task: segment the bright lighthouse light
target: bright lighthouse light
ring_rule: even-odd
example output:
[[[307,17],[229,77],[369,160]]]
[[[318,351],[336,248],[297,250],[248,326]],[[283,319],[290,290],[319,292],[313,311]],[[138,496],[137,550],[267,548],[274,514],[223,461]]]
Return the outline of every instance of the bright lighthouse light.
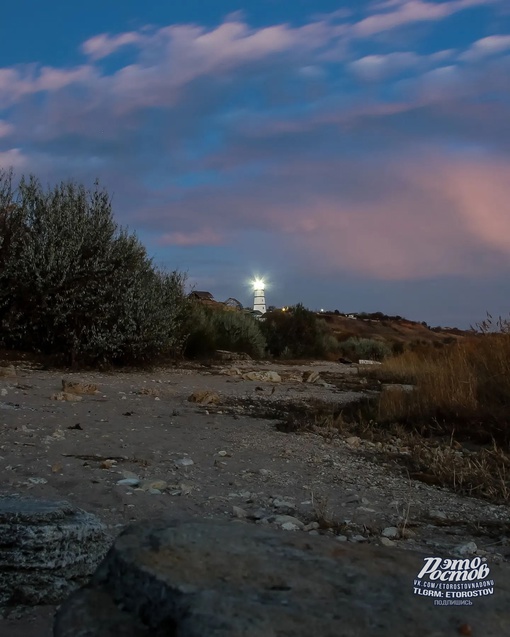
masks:
[[[265,288],[265,284],[263,280],[261,279],[255,279],[253,282],[253,286],[255,290],[264,290]]]

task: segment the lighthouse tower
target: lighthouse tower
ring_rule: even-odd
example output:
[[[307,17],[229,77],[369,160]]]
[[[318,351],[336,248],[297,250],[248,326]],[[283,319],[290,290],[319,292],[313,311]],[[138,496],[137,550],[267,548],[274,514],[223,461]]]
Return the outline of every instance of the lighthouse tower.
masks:
[[[266,307],[265,296],[264,289],[265,291],[265,285],[264,281],[260,279],[257,279],[253,282],[254,294],[253,310],[258,311],[265,315],[266,311]]]

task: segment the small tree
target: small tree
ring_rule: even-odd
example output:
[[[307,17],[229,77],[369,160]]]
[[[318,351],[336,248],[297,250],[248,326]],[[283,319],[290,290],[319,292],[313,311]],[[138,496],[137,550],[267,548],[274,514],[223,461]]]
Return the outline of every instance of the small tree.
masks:
[[[5,173],[0,176],[0,265],[0,321],[4,345],[51,354],[65,355],[72,364],[79,362],[145,362],[157,354],[165,354],[179,347],[185,335],[181,333],[182,319],[187,307],[183,291],[183,277],[178,273],[165,273],[155,268],[137,237],[114,223],[109,195],[96,184],[92,192],[75,183],[64,183],[44,191],[36,177],[22,178],[16,193],[12,188],[12,173]]]

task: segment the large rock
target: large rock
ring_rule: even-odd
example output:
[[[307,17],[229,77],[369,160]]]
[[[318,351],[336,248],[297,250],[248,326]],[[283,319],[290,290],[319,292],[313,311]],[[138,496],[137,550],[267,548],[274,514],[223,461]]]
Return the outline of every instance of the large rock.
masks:
[[[54,637],[63,637],[287,637],[349,637],[369,635],[379,637],[437,637],[458,635],[458,630],[473,630],[462,634],[492,636],[510,634],[510,580],[508,567],[491,567],[491,576],[496,582],[494,596],[474,599],[474,606],[434,606],[432,598],[413,595],[413,582],[424,563],[424,555],[408,551],[342,544],[333,539],[263,529],[245,524],[201,520],[186,522],[160,521],[131,527],[120,536],[88,585],[76,593],[60,608],[55,621]]]
[[[105,528],[96,517],[73,507],[68,502],[55,502],[12,496],[0,496],[0,609],[11,606],[59,603],[78,587],[86,582],[106,553],[112,541]]]

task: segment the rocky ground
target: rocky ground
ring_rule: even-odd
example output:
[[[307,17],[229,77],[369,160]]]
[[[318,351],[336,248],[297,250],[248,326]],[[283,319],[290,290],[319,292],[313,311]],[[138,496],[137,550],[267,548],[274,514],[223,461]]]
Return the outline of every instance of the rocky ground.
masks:
[[[369,390],[356,380],[357,368],[336,363],[285,366],[247,361],[227,361],[212,367],[171,368],[147,373],[64,373],[15,364],[14,371],[5,369],[0,384],[0,493],[64,499],[96,515],[110,527],[113,537],[129,523],[170,513],[174,518],[211,517],[281,528],[285,532],[335,535],[338,541],[384,545],[388,551],[415,549],[431,554],[480,555],[493,564],[510,561],[508,536],[509,508],[466,497],[406,477],[381,446],[353,436],[284,433],[276,427],[289,408],[306,415],[308,405],[321,401],[334,405],[351,403]],[[0,620],[0,634],[12,637],[49,637],[54,609],[47,607]]]

